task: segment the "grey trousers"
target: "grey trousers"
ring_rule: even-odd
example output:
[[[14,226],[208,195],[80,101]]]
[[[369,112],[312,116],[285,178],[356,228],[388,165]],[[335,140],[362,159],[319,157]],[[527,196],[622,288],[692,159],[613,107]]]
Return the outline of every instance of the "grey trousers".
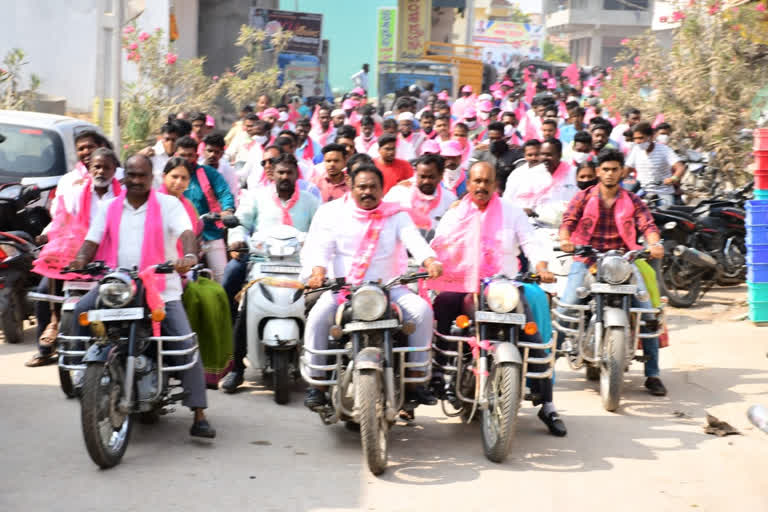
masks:
[[[430,306],[426,301],[403,286],[399,286],[390,290],[390,299],[401,308],[404,320],[413,322],[417,328],[408,338],[409,347],[428,347],[431,343],[433,324],[433,312]],[[306,347],[318,350],[325,350],[328,346],[329,329],[333,322],[338,305],[335,294],[329,291],[322,294],[310,311],[306,323],[304,341]],[[427,351],[410,353],[408,357],[408,362],[427,362],[431,354]],[[312,364],[319,365],[325,364],[324,356],[312,355],[311,360]],[[312,377],[322,377],[323,372],[312,369],[310,373]]]
[[[189,394],[181,403],[191,409],[207,407],[206,388],[202,363],[199,353],[197,361],[193,367],[180,373],[183,388]],[[181,301],[170,301],[165,304],[166,316],[161,325],[161,334],[165,336],[180,336],[189,334],[192,330]],[[80,326],[77,320],[80,313],[85,312],[95,307],[98,291],[98,287],[91,290],[77,303],[73,317],[74,324],[74,331],[80,336],[90,336],[89,327]],[[166,349],[181,349],[188,348],[193,345],[194,339],[181,342],[167,343]],[[186,363],[189,356],[175,356],[166,358],[170,364],[177,365]]]

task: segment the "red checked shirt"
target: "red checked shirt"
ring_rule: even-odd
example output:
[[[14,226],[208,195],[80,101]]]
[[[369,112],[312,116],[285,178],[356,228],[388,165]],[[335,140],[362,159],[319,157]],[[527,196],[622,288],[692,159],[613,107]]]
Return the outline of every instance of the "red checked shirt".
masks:
[[[610,208],[606,207],[602,199],[599,200],[598,220],[589,243],[595,249],[600,252],[605,252],[610,250],[627,249],[621,237],[616,225],[614,212],[615,202]],[[580,191],[571,200],[563,216],[562,225],[570,234],[574,232],[592,192],[595,186],[586,190]],[[649,234],[659,232],[649,208],[640,198],[631,192],[625,191],[629,196],[635,208],[634,215],[636,231],[643,234],[647,238]],[[576,256],[574,260],[591,263],[593,259]],[[599,190],[594,191],[599,194]]]

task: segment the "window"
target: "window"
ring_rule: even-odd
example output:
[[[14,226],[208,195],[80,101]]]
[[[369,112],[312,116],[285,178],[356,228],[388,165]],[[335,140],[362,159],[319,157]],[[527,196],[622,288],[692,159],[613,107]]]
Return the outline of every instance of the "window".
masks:
[[[63,146],[60,136],[56,132],[33,127],[0,123],[0,175],[9,176],[20,179],[26,177],[56,176],[66,171],[66,163]]]
[[[639,11],[647,11],[649,7],[649,0],[603,0],[603,10],[616,10]]]

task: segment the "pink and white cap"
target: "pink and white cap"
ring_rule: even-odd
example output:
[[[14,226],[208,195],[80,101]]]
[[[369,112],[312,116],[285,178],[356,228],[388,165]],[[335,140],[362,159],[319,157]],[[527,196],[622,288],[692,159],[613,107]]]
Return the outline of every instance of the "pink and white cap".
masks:
[[[493,105],[491,101],[485,100],[478,103],[478,110],[482,112],[489,112],[493,109]]]
[[[438,100],[443,101],[448,101],[450,97],[448,93],[445,91],[440,91],[437,96]]]
[[[355,102],[351,99],[346,99],[342,104],[342,109],[346,111],[347,110],[351,110],[355,108]]]
[[[455,140],[449,140],[440,143],[440,152],[441,156],[446,157],[455,157],[463,155],[463,148],[460,142]]]
[[[278,119],[280,112],[276,109],[278,108],[271,107],[266,109],[262,112],[261,118],[263,119],[266,117],[271,117],[274,119]]]
[[[472,93],[473,91],[473,89],[471,85],[466,85],[462,87],[461,92],[464,93]]]
[[[210,115],[206,115],[206,123],[205,121],[206,126],[213,127],[215,127],[215,119]]]
[[[477,113],[475,108],[471,106],[465,109],[464,114],[464,119],[476,118],[477,117]]]
[[[365,96],[365,90],[360,87],[355,87],[350,93],[354,95]]]
[[[433,139],[428,139],[423,142],[421,148],[422,154],[430,153],[433,154],[441,154],[441,149],[440,144]]]

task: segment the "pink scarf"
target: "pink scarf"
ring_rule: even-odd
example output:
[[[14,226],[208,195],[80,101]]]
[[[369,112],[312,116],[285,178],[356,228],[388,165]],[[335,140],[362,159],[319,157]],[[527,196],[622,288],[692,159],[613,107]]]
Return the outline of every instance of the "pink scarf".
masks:
[[[142,271],[150,266],[165,262],[164,235],[162,213],[156,192],[152,189],[147,200],[146,222],[143,237],[140,266],[138,270]],[[121,194],[109,204],[106,214],[106,229],[95,258],[97,260],[103,260],[111,268],[116,267],[119,247],[119,239],[120,225],[127,191],[123,190]],[[154,277],[158,291],[164,291],[166,283],[164,276],[160,275]]]
[[[430,133],[427,133],[422,130],[421,132],[423,136],[424,140],[433,140],[437,136],[437,132],[433,129]]]
[[[468,194],[463,198],[457,207],[455,225],[449,225],[443,234],[436,236],[431,244],[437,255],[437,259],[443,263],[444,271],[440,278],[427,281],[427,286],[432,290],[474,293],[478,292],[480,279],[497,274],[502,268],[502,233],[503,213],[502,204],[498,194],[494,193],[485,210],[480,211]]]
[[[177,197],[181,202],[191,222],[195,236],[199,236],[202,232],[203,228],[203,224],[200,219],[197,211],[194,205],[187,198],[182,195]],[[180,239],[177,243],[177,250],[180,258],[184,256],[183,247]],[[167,190],[164,184],[160,187],[159,192],[167,195],[171,195]]]
[[[378,207],[372,210],[364,210],[353,204],[352,211],[354,217],[359,220],[368,222],[365,232],[355,255],[353,262],[346,280],[347,284],[356,285],[362,283],[377,248],[380,236],[385,220],[391,216],[403,211],[402,207],[398,203],[382,202]]]
[[[635,208],[628,192],[620,189],[613,208],[615,222],[619,233],[626,246],[631,250],[637,250],[642,248],[636,241],[636,233],[634,217]],[[589,245],[599,219],[600,195],[598,185],[588,190],[587,194],[589,198],[585,206],[580,219],[571,237],[571,242],[577,245]]]
[[[210,212],[217,213],[221,213],[222,209],[217,197],[216,196],[208,179],[205,170],[202,166],[198,166],[196,173],[196,177],[206,199]],[[224,224],[220,221],[216,221],[215,224],[219,229],[224,229]]]
[[[308,136],[306,140],[306,145],[303,151],[302,155],[302,159],[306,160],[313,161],[314,157],[314,145],[312,139]]]
[[[284,205],[278,195],[275,187],[272,187],[271,192],[274,202],[282,212],[282,223],[285,225],[294,226],[290,212],[291,208],[296,204],[300,197],[300,191],[297,183],[290,199]]]
[[[436,208],[440,204],[442,197],[442,188],[439,184],[436,188],[435,194],[431,197],[421,192],[416,184],[412,184],[411,205],[417,216],[412,216],[415,224],[422,229],[429,229],[431,226],[431,220],[429,216],[430,212]],[[419,225],[424,223],[426,219],[426,225]]]
[[[74,170],[82,177],[80,178],[86,178],[89,176],[89,172],[87,167],[80,161],[78,161],[76,165]]]
[[[373,133],[367,141],[363,135],[358,136],[356,140],[359,141],[360,146],[363,150],[358,152],[364,153],[368,153],[373,145],[377,143],[377,137]]]
[[[93,181],[90,175],[84,184],[84,186],[80,198],[79,210],[76,219],[79,224],[86,227],[90,225],[90,218],[92,195],[92,187]],[[113,177],[111,184],[113,191],[113,193],[116,197],[120,195],[121,191],[121,187],[119,181]]]

